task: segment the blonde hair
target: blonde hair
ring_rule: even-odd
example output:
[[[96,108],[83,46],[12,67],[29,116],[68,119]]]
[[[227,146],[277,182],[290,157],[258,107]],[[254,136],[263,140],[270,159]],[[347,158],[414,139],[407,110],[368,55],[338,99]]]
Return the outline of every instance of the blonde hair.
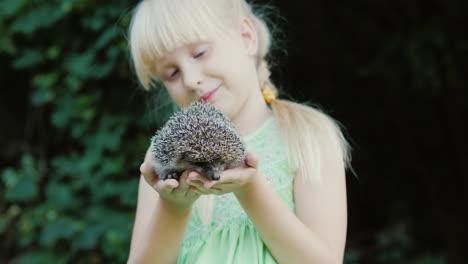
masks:
[[[242,17],[246,17],[253,23],[258,35],[257,71],[260,88],[267,88],[277,92],[279,91],[271,81],[269,65],[266,59],[271,47],[271,33],[264,20],[254,13],[250,5],[244,0],[143,0],[135,9],[130,28],[130,49],[133,63],[138,79],[146,90],[150,89],[155,76],[153,70],[153,61],[159,58],[165,53],[183,45],[199,41],[209,40],[214,36],[225,36],[233,31]],[[298,175],[308,180],[321,178],[321,159],[323,152],[318,143],[318,139],[327,141],[327,148],[338,154],[346,166],[350,163],[349,146],[344,138],[336,121],[316,108],[311,107],[285,100],[276,99],[271,102],[271,106],[278,122],[279,127],[285,141],[287,155],[290,166],[296,170]],[[214,197],[210,195],[201,197],[197,202],[199,214],[204,223],[210,223],[212,218]]]

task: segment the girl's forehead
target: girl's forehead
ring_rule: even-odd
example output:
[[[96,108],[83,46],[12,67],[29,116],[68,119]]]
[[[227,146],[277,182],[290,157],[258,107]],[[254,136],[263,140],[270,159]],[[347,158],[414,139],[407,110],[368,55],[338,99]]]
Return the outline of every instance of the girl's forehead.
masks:
[[[179,46],[171,50],[163,49],[159,56],[154,59],[153,61],[153,65],[155,69],[162,68],[167,65],[171,63],[179,54],[191,52],[197,52],[201,51],[201,49],[207,48],[213,44],[213,42],[211,41],[197,41]]]
[[[212,41],[195,41],[197,42],[186,43],[188,44],[183,44],[174,48],[170,50],[166,49],[162,49],[162,51],[160,55],[156,60],[163,63],[171,57],[175,55],[177,55],[177,53],[190,51],[198,49],[198,48],[208,46],[212,44]]]

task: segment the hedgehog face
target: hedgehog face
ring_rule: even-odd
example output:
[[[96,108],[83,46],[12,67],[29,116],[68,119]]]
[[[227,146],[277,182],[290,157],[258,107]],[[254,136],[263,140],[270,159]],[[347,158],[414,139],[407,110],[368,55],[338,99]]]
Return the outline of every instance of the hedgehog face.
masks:
[[[193,170],[198,172],[208,179],[214,180],[218,180],[220,179],[220,175],[225,169],[226,165],[227,164],[220,159],[217,159],[209,162],[207,161],[195,161],[187,157],[185,157],[180,160],[179,160],[178,164],[181,164],[188,169]]]
[[[220,160],[219,160],[209,163],[208,163],[204,166],[203,166],[201,171],[200,172],[201,174],[207,178],[215,181],[220,179],[220,176],[223,171],[224,171],[225,167],[225,163],[224,163]]]

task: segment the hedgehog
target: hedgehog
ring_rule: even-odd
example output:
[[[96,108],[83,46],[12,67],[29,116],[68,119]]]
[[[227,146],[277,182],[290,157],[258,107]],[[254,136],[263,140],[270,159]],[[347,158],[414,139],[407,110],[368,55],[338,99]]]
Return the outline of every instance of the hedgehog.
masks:
[[[196,102],[191,104],[188,108],[183,109],[172,116],[162,128],[152,137],[151,141],[153,161],[153,166],[157,175],[163,180],[170,179],[174,179],[179,180],[182,172],[188,169],[196,171],[205,177],[212,180],[219,180],[222,171],[240,166],[244,162],[245,152],[245,145],[234,126],[223,113],[210,104],[205,104],[200,102]]]

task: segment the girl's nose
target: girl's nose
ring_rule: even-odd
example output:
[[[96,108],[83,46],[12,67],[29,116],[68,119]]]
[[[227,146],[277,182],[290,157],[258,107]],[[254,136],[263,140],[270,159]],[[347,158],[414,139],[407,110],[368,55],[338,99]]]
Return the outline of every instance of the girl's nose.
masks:
[[[184,83],[187,88],[193,90],[199,90],[203,84],[203,74],[197,69],[191,69],[187,71],[186,71],[184,75]]]

